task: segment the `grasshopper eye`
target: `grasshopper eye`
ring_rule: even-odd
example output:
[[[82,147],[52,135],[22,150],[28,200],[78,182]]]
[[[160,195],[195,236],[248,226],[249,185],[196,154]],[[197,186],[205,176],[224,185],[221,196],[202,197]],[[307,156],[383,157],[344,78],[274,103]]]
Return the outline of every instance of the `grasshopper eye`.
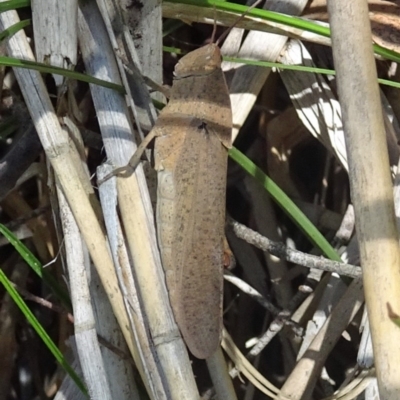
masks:
[[[200,130],[206,130],[207,125],[206,122],[202,121],[198,126],[197,128]]]

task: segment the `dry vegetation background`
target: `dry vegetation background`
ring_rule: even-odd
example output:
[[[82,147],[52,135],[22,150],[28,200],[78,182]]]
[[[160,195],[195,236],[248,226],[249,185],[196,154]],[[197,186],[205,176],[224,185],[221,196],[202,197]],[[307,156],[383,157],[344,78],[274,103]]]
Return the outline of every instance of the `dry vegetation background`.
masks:
[[[89,255],[83,244],[67,241],[72,230],[80,238],[65,198],[76,196],[76,208],[83,204],[92,205],[92,211],[71,209],[83,219],[80,231],[93,227],[92,218],[100,213],[95,179],[89,180],[106,157],[100,132],[110,135],[109,125],[121,123],[119,114],[107,120],[99,99],[102,95],[86,83],[70,80],[61,88],[50,74],[43,75],[44,87],[16,77],[12,69],[2,67],[1,114],[0,219],[46,267],[45,271],[63,287],[73,291],[83,281],[89,278],[91,290],[101,290],[91,296],[95,311],[78,311],[76,302],[89,299],[89,290],[73,295],[75,324],[95,341],[94,320],[101,338],[93,351],[88,344],[87,364],[96,364],[95,377],[104,376],[106,389],[93,389],[85,377],[93,398],[149,398],[145,389],[165,387],[165,382],[142,383],[151,375],[168,367],[178,369],[181,362],[187,382],[193,380],[192,367],[200,395],[205,399],[216,398],[213,387],[219,379],[232,382],[238,399],[262,399],[274,396],[300,362],[312,342],[316,347],[312,365],[303,364],[301,377],[291,383],[294,394],[299,387],[298,399],[378,399],[370,337],[360,281],[349,279],[360,276],[359,254],[355,231],[354,211],[350,199],[348,166],[335,78],[329,75],[247,66],[247,74],[239,78],[233,76],[239,65],[225,63],[227,81],[232,93],[253,92],[253,99],[237,105],[236,121],[240,129],[234,144],[285,192],[334,247],[348,268],[341,266],[340,275],[319,269],[320,265],[339,271],[339,264],[331,265],[306,255],[322,255],[284,210],[275,203],[262,185],[233,161],[229,161],[227,193],[227,237],[236,264],[227,272],[224,287],[224,326],[229,335],[222,340],[226,362],[232,381],[220,370],[225,368],[220,359],[207,362],[188,357],[180,343],[174,356],[167,352],[154,358],[153,342],[146,335],[154,329],[145,304],[158,304],[159,287],[142,287],[140,275],[134,284],[124,274],[123,300],[115,300],[113,313],[105,298],[117,285],[108,272],[100,272],[100,278],[89,262]],[[0,400],[13,399],[82,398],[4,288],[0,286]],[[77,355],[86,346],[73,341],[72,312],[29,267],[7,240],[1,238],[0,266],[14,284],[46,331],[80,375]],[[277,50],[271,50],[270,61],[334,69],[331,48],[320,43],[290,39]],[[400,5],[393,1],[372,1],[370,7],[374,42],[399,52]],[[380,86],[392,175],[397,178],[400,105],[398,88]],[[196,24],[182,25],[164,38],[164,44],[188,51],[210,42],[212,25]],[[44,125],[56,138],[60,129],[62,125],[65,140],[63,146],[75,147],[75,159],[60,161],[54,172],[40,144],[36,130]],[[327,21],[326,4],[321,0],[314,0],[305,7],[306,0],[297,8],[290,2],[288,14],[297,13],[319,21]],[[31,109],[38,99],[26,100],[26,86],[40,97],[43,89],[50,96],[44,108],[55,110],[48,120],[33,125],[30,115],[36,117],[42,112]],[[150,365],[133,363],[129,351],[136,346],[123,340],[130,326],[144,323],[146,328],[137,328],[138,343],[150,349],[136,351],[136,359],[146,359]],[[80,48],[75,69],[93,75],[90,44],[79,37]],[[170,84],[178,55],[164,52],[163,68],[151,78]],[[91,250],[100,248],[95,263],[107,265],[109,258],[104,238],[90,244],[87,238],[95,238],[98,232],[82,233]],[[399,81],[397,63],[377,60],[379,77]],[[222,48],[232,56],[236,56],[241,31],[235,28]],[[139,305],[145,316],[143,322],[132,304],[136,299],[132,286],[145,294]],[[147,245],[149,227],[144,222],[138,232],[139,248]],[[125,325],[122,335],[112,314],[125,307],[129,316],[117,316]],[[70,194],[64,185],[74,185],[74,178],[84,182],[80,194]],[[66,262],[87,265],[74,278]],[[266,44],[265,33],[253,32],[252,44]],[[124,10],[142,12],[143,3],[132,0]],[[120,212],[139,218],[138,208],[123,205]],[[168,384],[181,385],[181,379],[164,371]],[[155,398],[177,398],[175,387]],[[19,9],[20,19],[31,18],[31,8]],[[151,168],[147,166],[146,171],[150,189],[155,191]],[[24,30],[35,50],[32,25]],[[86,21],[96,14],[82,4]],[[271,8],[284,12],[285,5],[270,1]],[[2,55],[16,55],[3,43],[1,47]],[[103,202],[114,202],[115,188]],[[125,151],[125,159],[134,152],[131,143]],[[116,62],[130,63],[120,53]],[[112,164],[125,164],[116,154]],[[79,172],[70,172],[73,164],[81,165]],[[127,122],[122,131],[138,126]],[[74,261],[75,252],[83,251],[81,258]],[[79,36],[87,28],[80,21]],[[100,281],[107,282],[105,292],[100,289]],[[254,231],[273,242],[263,242]],[[60,146],[53,154],[55,160],[61,153]],[[103,352],[103,367],[96,353]],[[199,398],[196,393],[179,398]],[[112,372],[108,364],[120,365]],[[151,214],[150,202],[143,208]],[[241,58],[250,58],[244,49]],[[230,383],[221,384],[229,392]],[[51,149],[51,138],[44,147]],[[114,231],[121,229],[115,220]],[[57,175],[64,169],[66,176]],[[2,19],[3,29],[8,19]],[[101,332],[106,324],[109,331]]]

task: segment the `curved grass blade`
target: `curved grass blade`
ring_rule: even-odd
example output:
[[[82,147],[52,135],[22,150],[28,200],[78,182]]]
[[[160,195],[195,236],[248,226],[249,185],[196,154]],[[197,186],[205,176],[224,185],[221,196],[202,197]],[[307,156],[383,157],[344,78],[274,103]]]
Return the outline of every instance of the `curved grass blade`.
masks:
[[[20,21],[17,23],[6,29],[2,32],[0,34],[0,41],[2,41],[7,38],[10,37],[20,30],[23,29],[31,24],[31,20],[29,19]]]
[[[300,72],[304,72],[327,75],[336,75],[336,71],[331,69],[322,68],[299,65],[288,65],[280,63],[274,62],[261,61],[245,59],[233,57],[229,57],[223,56],[223,60],[226,61],[243,64],[263,67],[268,68],[275,68],[281,70],[292,70]],[[385,79],[378,78],[378,82],[383,85],[394,87],[400,89],[400,82],[393,81]],[[163,46],[163,51],[177,54],[181,55],[186,54],[181,49],[167,46]]]
[[[5,1],[0,3],[0,12],[4,12],[7,11],[21,8],[30,6],[30,0],[11,0],[9,1]]]
[[[308,20],[271,11],[255,8],[248,10],[248,6],[245,6],[219,0],[165,0],[163,1],[178,4],[183,4],[203,7],[208,8],[214,8],[218,10],[238,13],[241,15],[245,12],[249,15],[254,17],[296,28],[326,37],[330,37],[330,28],[325,26],[320,25]],[[373,46],[375,53],[389,60],[400,62],[400,54],[375,44]]]
[[[58,283],[51,274],[47,273],[40,262],[24,244],[6,227],[2,224],[0,224],[0,233],[4,235],[7,239],[14,247],[21,256],[39,277],[43,279],[44,281],[54,293],[57,299],[59,299],[63,304],[66,307],[70,310],[72,309],[68,293],[60,287]]]
[[[235,13],[242,16],[245,12],[247,15],[288,26],[300,29],[326,37],[330,37],[330,30],[327,26],[322,26],[311,21],[305,19],[267,10],[256,8],[249,9],[248,5],[242,5],[220,0],[165,0],[163,1],[176,4],[189,5],[214,9],[221,11],[225,11]]]
[[[306,235],[313,244],[319,248],[326,257],[332,260],[341,262],[341,258],[325,238],[306,216],[280,188],[258,167],[242,153],[234,147],[229,150],[229,156],[243,168],[248,174],[252,176],[266,189],[273,199],[286,213]]]
[[[0,282],[5,288],[25,317],[32,326],[57,361],[76,384],[83,394],[84,393],[87,397],[88,393],[82,381],[66,360],[63,355],[49,336],[45,330],[36,318],[22,298],[4,273],[2,269],[0,269]]]
[[[10,57],[0,56],[0,64],[5,66],[36,70],[43,73],[47,73],[60,75],[69,78],[89,83],[98,85],[104,87],[115,90],[120,93],[125,94],[125,90],[121,85],[111,82],[95,78],[91,76],[85,74],[62,68],[58,67],[50,66],[46,64],[25,60]]]

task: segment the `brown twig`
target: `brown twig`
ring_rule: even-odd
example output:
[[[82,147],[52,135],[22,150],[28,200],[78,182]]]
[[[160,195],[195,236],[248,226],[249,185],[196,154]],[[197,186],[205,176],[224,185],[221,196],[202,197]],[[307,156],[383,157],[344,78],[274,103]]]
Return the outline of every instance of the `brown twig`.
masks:
[[[231,219],[228,219],[228,223],[232,228],[235,234],[240,238],[262,250],[268,252],[273,255],[299,265],[309,268],[314,268],[329,272],[335,273],[353,278],[361,276],[362,271],[360,267],[352,265],[329,260],[324,258],[307,254],[287,247],[281,243],[272,241],[247,227]]]

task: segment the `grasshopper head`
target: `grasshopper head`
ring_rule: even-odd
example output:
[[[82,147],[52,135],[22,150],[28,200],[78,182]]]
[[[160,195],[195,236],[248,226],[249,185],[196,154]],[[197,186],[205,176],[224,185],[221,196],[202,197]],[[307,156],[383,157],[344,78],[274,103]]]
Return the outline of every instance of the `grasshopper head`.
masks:
[[[211,73],[215,70],[221,68],[221,54],[218,45],[212,43],[191,52],[186,55],[179,61],[175,67],[174,73],[175,79],[185,78],[186,77],[196,75],[207,75]]]

